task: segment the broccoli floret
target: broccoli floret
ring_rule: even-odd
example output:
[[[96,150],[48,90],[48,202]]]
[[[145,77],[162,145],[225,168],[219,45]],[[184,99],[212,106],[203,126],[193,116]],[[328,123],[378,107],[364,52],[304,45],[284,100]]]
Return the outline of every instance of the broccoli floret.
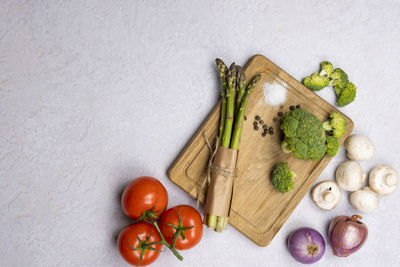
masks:
[[[310,159],[314,161],[320,160],[326,154],[326,144],[325,146],[326,138],[325,131],[321,122],[316,116],[302,109],[295,109],[283,115],[282,120],[281,129],[285,136],[284,140],[281,144],[282,149],[286,153],[292,152],[295,157],[301,159]]]
[[[319,74],[320,76],[324,76],[329,78],[332,74],[334,70],[333,71],[333,67],[331,63],[327,61],[323,61],[322,63],[321,61],[320,67],[321,65],[321,69]]]
[[[345,106],[353,102],[356,96],[356,92],[357,88],[353,83],[348,83],[345,87],[339,90],[339,89],[334,87],[334,89],[337,95],[339,93],[337,101],[337,105],[341,107]]]
[[[314,91],[318,91],[326,87],[329,83],[329,78],[322,76],[317,72],[303,79],[303,84],[310,89]]]
[[[346,122],[344,118],[338,113],[334,112],[335,113],[330,114],[330,118],[326,121],[323,124],[323,128],[327,131],[331,133],[335,138],[339,138],[343,136],[346,130]]]
[[[272,178],[272,182],[274,186],[279,192],[283,193],[288,192],[294,189],[293,178],[297,175],[289,168],[288,163],[284,162],[280,162],[273,168],[271,176]]]
[[[331,81],[330,80],[329,85],[334,86],[338,86],[341,88],[343,88],[349,83],[348,76],[342,69],[338,68],[337,67],[333,73],[332,73],[330,77]]]
[[[340,145],[337,138],[336,138],[332,136],[328,136],[326,140],[327,154],[332,157],[336,155],[338,153]]]

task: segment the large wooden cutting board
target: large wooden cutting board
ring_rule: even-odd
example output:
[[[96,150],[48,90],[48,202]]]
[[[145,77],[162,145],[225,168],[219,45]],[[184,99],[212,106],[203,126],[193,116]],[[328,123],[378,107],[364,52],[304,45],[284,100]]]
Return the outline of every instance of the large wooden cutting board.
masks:
[[[235,181],[234,193],[231,213],[230,224],[260,246],[267,246],[273,238],[330,161],[332,157],[326,156],[318,162],[296,159],[290,154],[283,153],[280,146],[282,136],[279,127],[279,122],[272,122],[279,111],[288,112],[291,105],[298,105],[317,116],[322,121],[326,120],[331,112],[341,112],[312,92],[276,65],[262,55],[256,55],[250,59],[244,70],[248,81],[257,73],[261,73],[262,77],[250,98],[246,114],[247,118],[244,124],[238,161],[239,174]],[[209,140],[214,140],[218,130],[220,110],[220,103],[218,103],[170,168],[168,172],[169,178],[182,189],[195,198],[205,176],[209,153],[203,134],[203,131]],[[282,161],[286,161],[297,176],[294,180],[295,188],[290,192],[283,194],[277,191],[273,186],[270,179],[270,173],[273,166]],[[287,100],[282,106],[274,107],[267,104],[264,99],[263,86],[264,82],[277,83],[287,88]],[[255,131],[253,127],[254,118],[258,114],[266,124],[274,127],[274,134],[261,137],[262,129]],[[354,128],[353,122],[346,116],[342,114],[347,120],[347,130],[345,136],[339,140],[341,145]],[[202,191],[200,197],[202,204],[204,200],[205,190]]]

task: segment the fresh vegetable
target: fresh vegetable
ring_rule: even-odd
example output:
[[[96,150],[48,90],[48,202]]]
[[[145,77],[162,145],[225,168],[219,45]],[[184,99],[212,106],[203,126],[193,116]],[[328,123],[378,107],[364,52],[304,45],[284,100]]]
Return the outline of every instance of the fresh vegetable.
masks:
[[[334,69],[331,63],[327,61],[324,61],[320,63],[320,65],[321,69],[319,74],[320,76],[324,76],[329,78],[332,74],[334,71]]]
[[[387,165],[376,166],[370,173],[369,178],[369,185],[372,190],[377,193],[384,196],[392,194],[396,189],[398,185],[399,181],[398,175],[394,169],[391,166]]]
[[[187,205],[181,205],[171,208],[164,212],[160,219],[160,229],[163,235],[167,242],[171,244],[177,249],[189,249],[193,247],[199,243],[202,237],[203,231],[202,219],[198,211],[192,207]]]
[[[183,258],[176,250],[173,246],[166,242],[156,221],[166,208],[168,203],[168,197],[167,192],[164,187],[155,177],[144,176],[135,179],[126,187],[122,195],[121,203],[124,211],[127,215],[138,222],[143,221],[150,223],[152,227],[154,227],[155,231],[161,239],[161,243],[170,249],[179,260],[183,260]],[[142,237],[140,237],[141,241]]]
[[[373,142],[367,136],[356,134],[354,134],[347,138],[345,142],[345,146],[347,151],[347,157],[353,160],[368,160],[372,158],[375,153],[375,147]]]
[[[219,134],[219,146],[226,148],[234,149],[238,150],[240,146],[240,139],[242,132],[245,113],[250,95],[256,86],[261,77],[261,74],[256,74],[246,87],[246,78],[242,68],[234,63],[228,69],[223,61],[216,58],[216,62],[221,82],[222,91],[221,96],[221,108]],[[228,222],[228,218],[219,217],[211,214],[207,214],[204,219],[207,226],[214,229],[215,231],[220,232],[225,228]]]
[[[297,175],[289,168],[288,163],[284,162],[279,162],[272,170],[272,175],[271,173],[272,182],[274,186],[279,192],[283,193],[288,192],[294,189],[293,178]]]
[[[327,61],[323,61],[322,63],[321,61],[320,68],[321,66],[320,72],[316,72],[309,76],[303,79],[303,84],[310,89],[314,91],[318,91],[324,88],[329,85],[330,79],[328,78],[332,75],[333,71],[333,67],[331,63]]]
[[[341,191],[339,187],[335,182],[331,181],[322,181],[313,188],[312,193],[312,198],[315,204],[320,208],[324,210],[330,210],[335,208],[339,201],[341,197]]]
[[[308,264],[314,263],[320,260],[324,254],[325,250],[325,242],[323,236],[317,231],[311,228],[304,227],[299,229],[295,231],[289,236],[288,243],[288,248],[290,253],[296,261],[303,263]]]
[[[374,192],[367,186],[360,190],[354,191],[356,192],[351,193],[350,198],[350,202],[354,208],[362,212],[367,212],[365,213],[371,212],[377,208],[378,208],[379,204],[379,199],[376,193]]]
[[[366,175],[363,171],[360,164],[358,162],[354,161],[346,161],[342,163],[341,163],[337,169],[336,172],[336,180],[339,186],[343,189],[347,191],[355,191],[361,188],[362,185],[365,180],[366,176]]]
[[[368,232],[367,226],[362,222],[358,219],[362,219],[362,217],[358,215],[354,215],[350,217],[346,216],[339,216],[333,219],[330,224],[329,229],[329,238],[332,249],[333,254],[340,257],[346,257],[360,249],[367,240]]]
[[[318,91],[321,90],[327,86],[328,86],[330,81],[328,77],[322,76],[317,72],[316,72],[309,76],[303,79],[303,84],[310,89],[314,91]]]
[[[326,143],[327,150],[327,154],[332,157],[336,155],[338,153],[340,146],[338,139],[332,136],[327,136]]]
[[[122,195],[121,203],[124,213],[130,217],[135,220],[144,219],[157,219],[162,213],[166,209],[168,202],[168,195],[166,190],[164,187],[156,178],[147,176],[143,176],[135,179],[126,187]]]
[[[357,88],[353,83],[349,83],[344,87],[342,88],[338,86],[335,86],[334,89],[337,95],[337,105],[341,107],[343,107],[349,104],[355,100]]]
[[[300,159],[310,159],[314,161],[318,161],[325,155],[326,149],[326,144],[325,146],[326,138],[325,131],[321,122],[316,116],[302,109],[294,109],[285,114],[282,118],[281,128],[285,136],[284,141],[280,144],[284,152],[288,153],[292,152],[294,156]]]
[[[339,88],[343,88],[349,83],[348,76],[342,69],[338,68],[336,68],[330,77],[331,81],[330,81],[329,85],[334,86],[338,86]]]
[[[221,91],[221,118],[225,118],[226,114],[226,97],[225,97],[228,86],[227,83],[226,78],[228,74],[228,69],[224,62],[221,60],[217,58],[216,61],[217,66],[219,73],[219,74],[221,81],[221,86],[222,90]],[[219,137],[220,145],[222,145],[222,140],[224,129],[225,120],[220,120],[219,133]]]
[[[345,106],[353,102],[356,96],[356,86],[352,83],[349,82],[348,76],[342,69],[336,68],[333,72],[333,67],[331,63],[327,61],[320,62],[321,68],[320,72],[316,72],[309,76],[303,79],[303,84],[310,89],[314,91],[318,91],[321,90],[327,86],[333,86],[335,92],[337,97],[337,105],[341,107]]]
[[[338,138],[342,137],[345,133],[346,129],[346,122],[344,118],[338,113],[335,112],[331,114],[328,120],[323,123],[323,128],[327,131],[333,135],[333,137]]]
[[[133,265],[137,266],[141,266],[148,265],[154,262],[158,258],[162,248],[161,239],[154,226],[144,222],[139,222],[141,223],[132,224],[128,226],[120,232],[117,243],[119,251],[124,260]]]

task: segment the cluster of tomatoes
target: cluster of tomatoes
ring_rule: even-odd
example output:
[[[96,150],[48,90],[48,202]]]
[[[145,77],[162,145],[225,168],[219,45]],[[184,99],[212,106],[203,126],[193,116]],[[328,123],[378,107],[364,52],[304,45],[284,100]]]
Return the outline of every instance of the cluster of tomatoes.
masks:
[[[202,218],[198,211],[193,207],[186,205],[180,205],[167,209],[168,201],[168,195],[166,189],[156,178],[145,176],[134,179],[126,188],[123,193],[121,202],[124,213],[136,221],[122,230],[119,235],[117,243],[121,256],[129,263],[133,265],[140,266],[151,264],[158,258],[163,246],[171,250],[178,259],[183,259],[177,250],[182,250],[192,248],[201,240],[203,232]]]

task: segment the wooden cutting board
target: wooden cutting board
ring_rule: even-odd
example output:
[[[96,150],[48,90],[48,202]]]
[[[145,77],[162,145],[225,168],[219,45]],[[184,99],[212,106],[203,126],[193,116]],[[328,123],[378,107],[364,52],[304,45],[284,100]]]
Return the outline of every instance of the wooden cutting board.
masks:
[[[283,153],[280,147],[282,134],[279,128],[279,122],[273,122],[279,111],[285,112],[289,111],[289,107],[298,105],[317,116],[322,121],[326,120],[332,112],[341,112],[318,96],[262,55],[256,55],[250,59],[245,68],[245,73],[248,81],[257,73],[261,73],[262,77],[250,98],[246,113],[247,119],[244,124],[238,161],[238,176],[235,180],[234,193],[231,213],[230,224],[260,246],[267,246],[273,238],[330,161],[332,157],[326,156],[318,162],[297,159],[290,154]],[[171,180],[195,199],[205,177],[209,154],[203,132],[209,140],[214,140],[218,130],[220,111],[220,103],[218,103],[167,172]],[[271,183],[270,174],[272,167],[280,161],[287,161],[290,167],[297,175],[294,181],[295,189],[283,194],[277,191]],[[270,106],[264,101],[263,86],[264,82],[277,83],[287,89],[287,98],[285,103],[277,107]],[[262,127],[257,132],[253,128],[255,115],[259,115],[266,125],[274,127],[274,134],[262,137]],[[348,117],[342,114],[347,122],[347,130],[344,136],[339,140],[341,145],[353,130],[354,124]],[[205,188],[200,194],[201,203],[203,203],[205,194]]]

